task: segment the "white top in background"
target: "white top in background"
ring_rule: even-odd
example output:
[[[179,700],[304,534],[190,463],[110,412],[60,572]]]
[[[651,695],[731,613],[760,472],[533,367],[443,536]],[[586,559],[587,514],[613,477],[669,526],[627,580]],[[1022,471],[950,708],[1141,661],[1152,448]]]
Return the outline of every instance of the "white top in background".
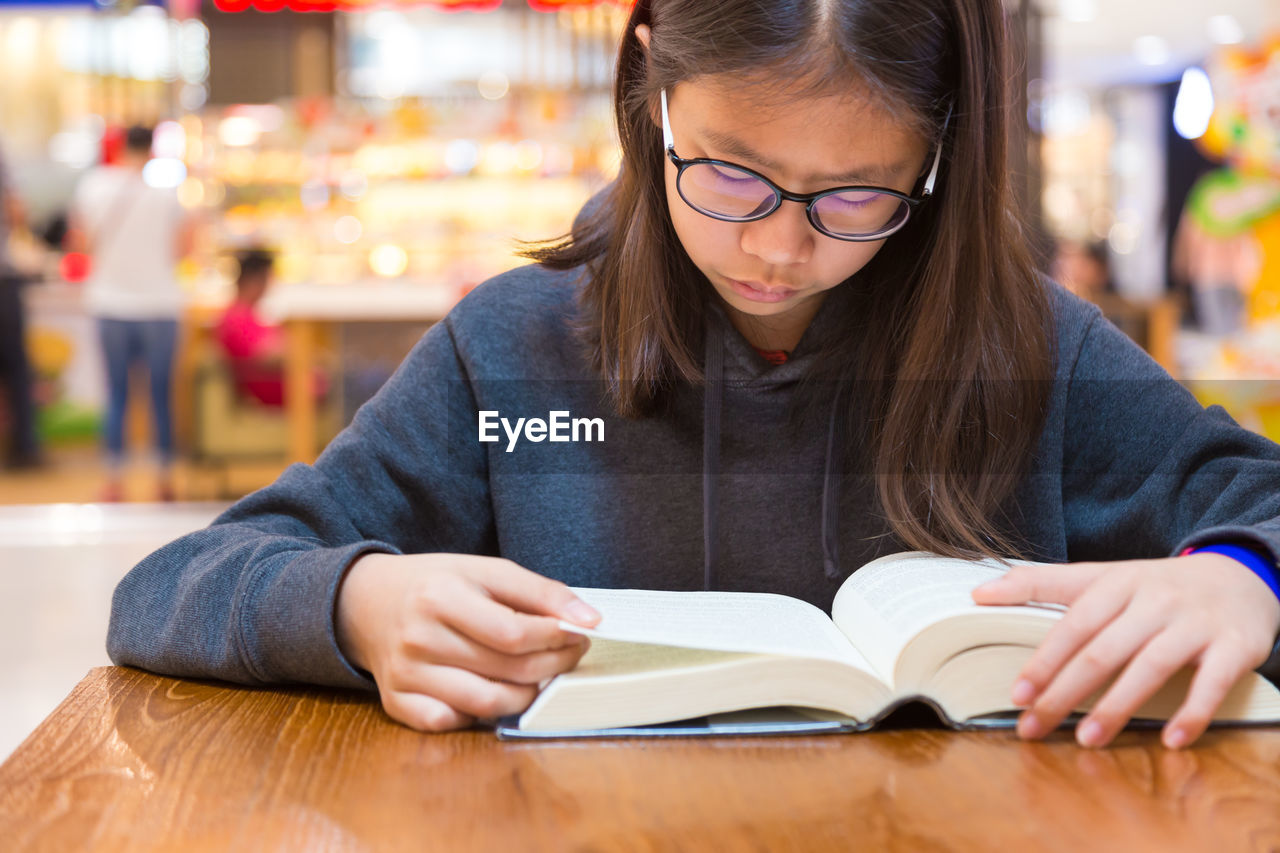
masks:
[[[177,318],[183,301],[175,273],[177,235],[185,215],[174,190],[147,186],[138,172],[108,165],[89,170],[78,183],[72,203],[72,213],[89,242],[93,268],[85,289],[85,306],[90,314],[108,318],[134,320]]]

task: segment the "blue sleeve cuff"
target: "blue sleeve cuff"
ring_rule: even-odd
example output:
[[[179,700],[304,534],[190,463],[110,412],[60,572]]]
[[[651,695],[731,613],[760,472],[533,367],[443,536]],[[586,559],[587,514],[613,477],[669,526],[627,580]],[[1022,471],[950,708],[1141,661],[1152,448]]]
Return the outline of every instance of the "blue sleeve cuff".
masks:
[[[1217,553],[1231,558],[1244,565],[1261,578],[1275,595],[1280,599],[1280,572],[1272,559],[1258,550],[1245,546],[1234,544],[1212,544],[1191,549],[1186,553],[1197,553],[1206,552]]]

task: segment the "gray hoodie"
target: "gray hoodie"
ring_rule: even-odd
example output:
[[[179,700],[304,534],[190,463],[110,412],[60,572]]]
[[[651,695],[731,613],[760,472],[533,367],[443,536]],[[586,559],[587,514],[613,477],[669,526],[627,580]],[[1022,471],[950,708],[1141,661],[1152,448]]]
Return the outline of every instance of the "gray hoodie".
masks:
[[[842,460],[833,421],[797,423],[787,415],[799,381],[812,365],[818,340],[835,333],[841,288],[833,290],[785,365],[769,365],[716,309],[708,315],[707,387],[679,387],[661,416],[626,421],[610,414],[604,391],[569,327],[576,310],[575,276],[528,265],[480,285],[424,336],[393,377],[311,466],[294,464],[274,484],[237,502],[208,528],[185,536],[146,558],[123,579],[114,595],[108,641],[111,660],[163,673],[247,683],[298,682],[374,689],[372,679],[346,662],[336,643],[332,613],[344,569],[366,552],[497,554],[574,586],[767,591],[792,595],[828,610],[842,580],[870,559],[905,548],[882,516],[868,472]],[[1058,343],[1056,374],[1045,422],[1030,468],[1004,509],[1008,526],[1037,560],[1058,561],[1174,556],[1188,546],[1228,541],[1246,543],[1280,559],[1280,446],[1237,426],[1221,408],[1206,409],[1091,306],[1052,284]],[[543,420],[544,431],[514,430],[520,418]]]

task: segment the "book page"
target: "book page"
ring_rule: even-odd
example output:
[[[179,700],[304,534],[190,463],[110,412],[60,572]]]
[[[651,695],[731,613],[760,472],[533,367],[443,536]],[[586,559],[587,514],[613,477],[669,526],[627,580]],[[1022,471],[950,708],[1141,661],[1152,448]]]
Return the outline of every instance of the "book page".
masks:
[[[872,672],[866,660],[835,627],[825,612],[799,599],[769,593],[627,590],[573,588],[575,594],[602,613],[602,621],[592,630],[561,621],[562,629],[601,639],[715,651],[773,654],[838,660]]]
[[[971,594],[973,589],[1004,574],[1007,568],[994,560],[972,561],[917,552],[887,556],[866,564],[847,579],[837,594],[833,606],[833,621],[886,678],[893,672],[896,659],[907,642],[925,627],[946,617],[967,612],[984,612],[993,607],[974,604]],[[1002,612],[1044,615],[1047,610],[1059,614],[1066,608],[1052,603],[1026,606],[1000,606]]]
[[[626,676],[687,667],[703,666],[744,657],[742,653],[617,641],[605,639],[597,636],[575,669],[564,675],[572,678],[606,676]]]

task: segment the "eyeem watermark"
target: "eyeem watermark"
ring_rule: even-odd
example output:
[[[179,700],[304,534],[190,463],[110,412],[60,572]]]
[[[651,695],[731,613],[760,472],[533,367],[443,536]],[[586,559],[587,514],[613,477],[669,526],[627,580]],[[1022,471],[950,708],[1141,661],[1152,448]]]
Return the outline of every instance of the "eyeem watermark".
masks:
[[[503,438],[498,433],[499,426],[507,439],[506,453],[512,452],[522,436],[527,441],[536,443],[547,441],[555,442],[604,441],[604,422],[602,418],[572,418],[567,410],[550,411],[546,420],[539,418],[519,418],[513,423],[508,419],[500,416],[499,411],[478,411],[478,429],[479,441],[483,443],[497,443]]]

